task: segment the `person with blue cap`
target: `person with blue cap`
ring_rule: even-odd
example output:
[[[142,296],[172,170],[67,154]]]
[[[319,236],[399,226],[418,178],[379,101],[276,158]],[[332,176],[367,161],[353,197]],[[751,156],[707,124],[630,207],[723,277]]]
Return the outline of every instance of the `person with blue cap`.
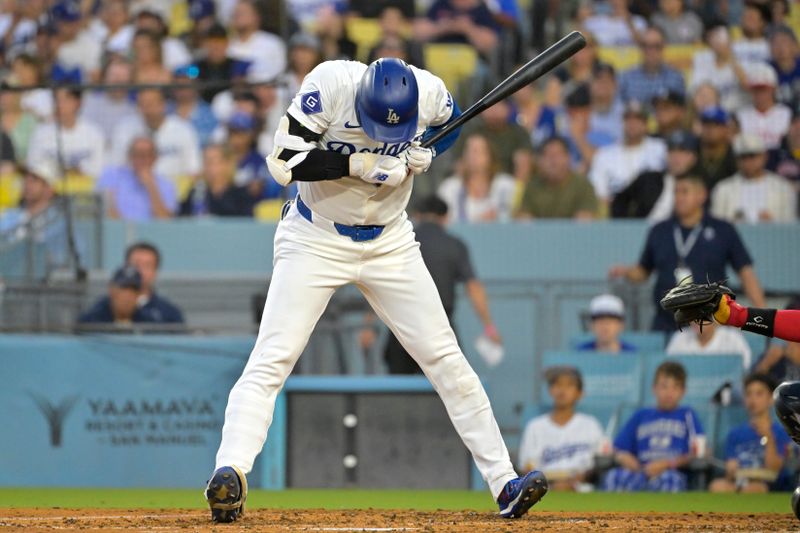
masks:
[[[100,70],[102,49],[99,43],[88,32],[83,29],[83,16],[79,2],[75,0],[61,0],[52,7],[50,14],[56,25],[58,46],[56,54],[56,65],[65,71],[79,70],[81,79],[76,81],[86,82],[96,80]]]
[[[451,146],[458,134],[458,129],[426,148],[421,143],[461,114],[459,109],[441,78],[394,58],[381,58],[368,65],[353,61],[325,61],[308,73],[279,123],[272,151],[266,160],[271,174],[280,185],[298,184],[299,194],[284,206],[275,237],[273,269],[259,334],[245,369],[230,393],[215,468],[205,492],[214,521],[232,522],[244,512],[247,490],[246,476],[264,445],[278,394],[335,290],[344,285],[354,284],[431,381],[499,507],[501,518],[519,518],[547,493],[547,480],[539,470],[517,476],[482,384],[460,349],[432,276],[427,269],[406,210],[415,179],[427,171],[433,159]]]

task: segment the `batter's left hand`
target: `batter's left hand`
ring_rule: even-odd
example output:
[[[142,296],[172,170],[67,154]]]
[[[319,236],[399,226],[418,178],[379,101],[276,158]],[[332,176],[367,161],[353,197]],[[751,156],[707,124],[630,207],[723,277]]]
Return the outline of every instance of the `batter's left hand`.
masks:
[[[432,162],[433,156],[433,150],[429,148],[422,148],[419,142],[415,142],[402,154],[401,158],[405,161],[408,168],[414,175],[418,175],[428,170]]]

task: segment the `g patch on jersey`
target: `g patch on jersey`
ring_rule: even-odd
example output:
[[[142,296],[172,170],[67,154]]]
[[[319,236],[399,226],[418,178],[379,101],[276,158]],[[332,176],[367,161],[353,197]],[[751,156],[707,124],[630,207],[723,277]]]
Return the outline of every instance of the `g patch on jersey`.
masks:
[[[322,111],[321,99],[319,91],[315,91],[301,95],[301,107],[303,112],[308,115],[319,113]]]

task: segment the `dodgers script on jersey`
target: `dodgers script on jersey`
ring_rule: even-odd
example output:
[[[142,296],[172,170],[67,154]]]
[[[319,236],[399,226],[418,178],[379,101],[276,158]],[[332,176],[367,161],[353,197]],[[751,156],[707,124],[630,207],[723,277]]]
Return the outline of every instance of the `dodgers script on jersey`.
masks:
[[[330,61],[322,63],[306,76],[298,93],[286,112],[310,130],[322,134],[317,148],[338,152],[347,155],[358,152],[370,152],[398,157],[411,143],[388,143],[371,140],[359,125],[354,104],[358,84],[368,65],[353,61]],[[413,178],[409,177],[397,187],[376,186],[355,177],[345,177],[338,180],[298,183],[301,199],[315,212],[337,222],[350,225],[386,225],[397,219],[405,209],[411,194]],[[450,118],[453,108],[452,98],[441,79],[428,72],[411,66],[419,87],[419,110],[416,140],[420,140],[428,126],[441,126]],[[390,110],[386,119],[388,123],[397,123],[399,117]]]

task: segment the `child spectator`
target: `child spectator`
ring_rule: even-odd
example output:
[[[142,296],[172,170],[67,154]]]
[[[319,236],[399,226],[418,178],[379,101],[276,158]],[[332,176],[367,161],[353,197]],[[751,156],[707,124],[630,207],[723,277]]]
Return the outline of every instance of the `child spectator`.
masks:
[[[686,390],[686,370],[678,362],[666,361],[656,369],[652,389],[656,400],[656,406],[639,409],[624,426],[614,441],[615,459],[620,466],[611,469],[604,478],[603,487],[605,491],[639,491],[678,492],[687,490],[687,476],[680,469],[688,465],[693,457],[692,448],[696,437],[704,434],[699,418],[692,408],[679,406]]]
[[[463,154],[459,163],[461,171],[460,175],[452,176],[442,181],[437,194],[448,204],[449,220],[456,222],[483,222],[510,219],[516,186],[514,178],[500,170],[497,157],[487,136],[475,132],[465,139]]]
[[[625,309],[624,304],[620,298],[611,294],[603,294],[593,298],[590,303],[591,330],[595,338],[577,346],[577,350],[607,353],[636,352],[636,347],[620,339],[620,335],[624,331]]]
[[[739,329],[718,327],[716,323],[703,324],[702,331],[697,324],[692,323],[690,327],[674,333],[667,346],[666,351],[667,355],[677,355],[681,354],[698,355],[729,354],[738,354],[742,356],[742,364],[744,371],[749,371],[752,360],[752,350]]]
[[[782,425],[772,419],[773,393],[776,383],[766,374],[751,374],[744,380],[744,403],[749,416],[749,421],[731,429],[726,438],[725,453],[725,477],[715,479],[709,486],[709,492],[763,493],[773,490],[788,490],[789,472],[784,468],[791,444],[791,440]]]
[[[245,217],[252,216],[254,200],[245,188],[234,185],[233,180],[236,165],[231,151],[223,145],[210,145],[203,151],[203,171],[201,177],[180,206],[180,215],[185,216],[195,215],[234,216]]]
[[[519,459],[519,466],[525,469],[538,469],[546,474],[551,489],[572,491],[589,480],[594,466],[594,456],[601,444],[603,437],[602,429],[596,418],[576,411],[576,407],[583,394],[583,383],[581,374],[575,367],[551,367],[544,373],[548,384],[548,391],[552,399],[552,410],[529,421],[525,427],[520,444]]]

